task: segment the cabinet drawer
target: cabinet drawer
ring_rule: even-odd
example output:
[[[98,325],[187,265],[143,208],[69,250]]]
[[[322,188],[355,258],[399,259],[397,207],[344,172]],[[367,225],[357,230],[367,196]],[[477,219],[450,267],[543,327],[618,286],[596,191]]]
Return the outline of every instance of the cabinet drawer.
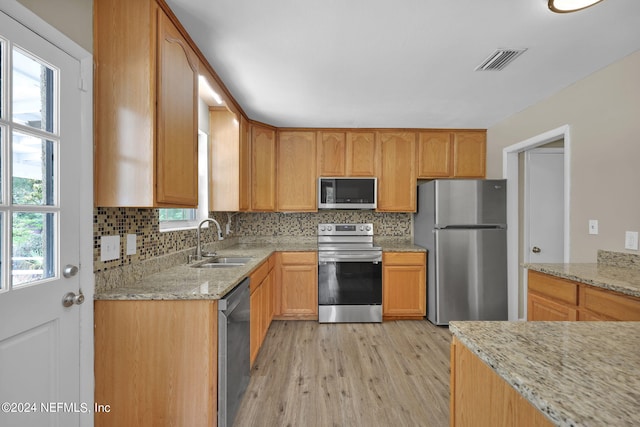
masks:
[[[581,307],[591,311],[597,314],[601,314],[616,320],[629,321],[640,321],[640,299],[594,288],[590,286],[582,285],[580,295]]]
[[[578,301],[578,283],[533,271],[529,271],[528,276],[528,290],[558,300],[574,305],[577,305]]]
[[[425,265],[426,257],[426,253],[422,252],[389,252],[387,253],[383,253],[383,265]]]
[[[306,265],[313,264],[317,264],[317,252],[283,252],[280,254],[281,258],[281,263],[286,265],[297,264]]]
[[[265,261],[252,272],[250,276],[250,293],[253,293],[259,286],[267,275],[269,271],[269,265],[268,261]]]

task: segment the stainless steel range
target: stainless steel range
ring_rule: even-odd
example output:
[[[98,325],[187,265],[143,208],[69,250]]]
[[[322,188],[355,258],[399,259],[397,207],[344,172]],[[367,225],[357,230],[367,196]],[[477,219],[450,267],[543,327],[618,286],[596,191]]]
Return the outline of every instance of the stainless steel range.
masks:
[[[319,263],[318,280],[319,323],[356,322],[382,322],[382,248],[373,245],[373,223],[361,224],[318,224],[318,257]]]

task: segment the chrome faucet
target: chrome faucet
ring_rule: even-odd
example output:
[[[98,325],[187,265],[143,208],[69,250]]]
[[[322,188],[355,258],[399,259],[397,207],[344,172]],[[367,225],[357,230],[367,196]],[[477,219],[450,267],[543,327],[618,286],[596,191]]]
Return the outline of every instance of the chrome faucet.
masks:
[[[200,222],[197,228],[197,245],[196,249],[195,260],[201,260],[203,256],[202,252],[201,241],[201,229],[203,224],[207,222],[211,222],[215,224],[218,234],[218,240],[222,240],[224,239],[221,228],[219,224],[215,219],[211,218],[206,218]],[[205,256],[215,256],[215,252],[205,254]]]

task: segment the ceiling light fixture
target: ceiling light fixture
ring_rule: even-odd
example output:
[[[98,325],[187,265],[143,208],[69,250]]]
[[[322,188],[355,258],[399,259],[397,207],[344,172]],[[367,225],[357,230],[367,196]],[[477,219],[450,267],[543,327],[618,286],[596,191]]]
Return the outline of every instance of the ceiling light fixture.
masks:
[[[603,0],[548,0],[548,6],[551,11],[558,13],[567,13],[581,10],[587,8],[596,4]]]

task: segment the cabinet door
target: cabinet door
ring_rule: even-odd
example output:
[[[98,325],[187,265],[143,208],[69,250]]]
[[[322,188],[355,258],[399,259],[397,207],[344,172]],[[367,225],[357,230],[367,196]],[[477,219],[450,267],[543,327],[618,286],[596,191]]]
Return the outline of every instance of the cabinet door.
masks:
[[[347,132],[346,159],[346,174],[349,176],[365,176],[370,177],[378,175],[376,169],[377,147],[374,132]]]
[[[532,321],[573,321],[577,320],[577,310],[575,307],[569,306],[528,292],[528,307],[527,320]]]
[[[601,319],[627,321],[640,321],[640,298],[629,296],[606,290],[602,290],[586,285],[580,285],[580,307],[591,312],[581,311],[583,317],[589,314],[593,317],[597,317]]]
[[[452,175],[452,162],[451,158],[452,150],[452,134],[449,132],[433,131],[435,132],[420,132],[418,135],[418,178],[426,178],[449,177]]]
[[[173,205],[196,207],[198,203],[197,116],[198,82],[198,65],[195,55],[175,26],[163,12],[158,11],[158,60],[156,169],[156,200],[158,206]]]
[[[236,115],[224,107],[210,108],[209,173],[209,211],[235,212],[239,210],[240,190],[240,153],[239,130]]]
[[[426,316],[426,259],[424,253],[384,253],[383,258],[383,316],[397,317],[420,318]]]
[[[279,252],[276,267],[276,297],[275,310],[279,318],[290,318],[310,320],[317,320],[318,313],[317,290],[318,277],[317,260],[317,252]]]
[[[155,160],[154,149],[155,143],[156,39],[150,35],[156,35],[157,5],[144,1],[116,0],[95,0],[94,5],[94,188],[94,206],[140,206],[151,207],[154,203]],[[136,161],[122,161],[126,152],[126,158]]]
[[[251,132],[252,141],[251,146],[251,211],[275,211],[275,190],[276,168],[276,160],[275,131],[269,128],[253,124]]]
[[[416,135],[412,132],[379,132],[380,154],[380,164],[378,184],[378,211],[401,212],[413,212],[416,208],[416,190],[417,182],[415,168]]]
[[[250,295],[250,364],[253,365],[253,363],[256,358],[260,348],[262,339],[262,328],[263,306],[262,302],[263,298],[263,287],[259,284]]]
[[[343,132],[318,132],[318,175],[326,177],[341,176],[346,176],[346,164],[345,160],[346,148],[346,134]]]
[[[486,132],[455,132],[453,144],[453,177],[484,178],[486,174],[485,168],[486,162]]]
[[[240,164],[239,185],[239,203],[238,207],[240,211],[248,211],[251,207],[251,134],[249,122],[242,115],[240,121],[239,160]]]
[[[277,156],[277,211],[301,212],[317,210],[316,167],[316,147],[315,132],[309,131],[284,131],[278,133]]]

